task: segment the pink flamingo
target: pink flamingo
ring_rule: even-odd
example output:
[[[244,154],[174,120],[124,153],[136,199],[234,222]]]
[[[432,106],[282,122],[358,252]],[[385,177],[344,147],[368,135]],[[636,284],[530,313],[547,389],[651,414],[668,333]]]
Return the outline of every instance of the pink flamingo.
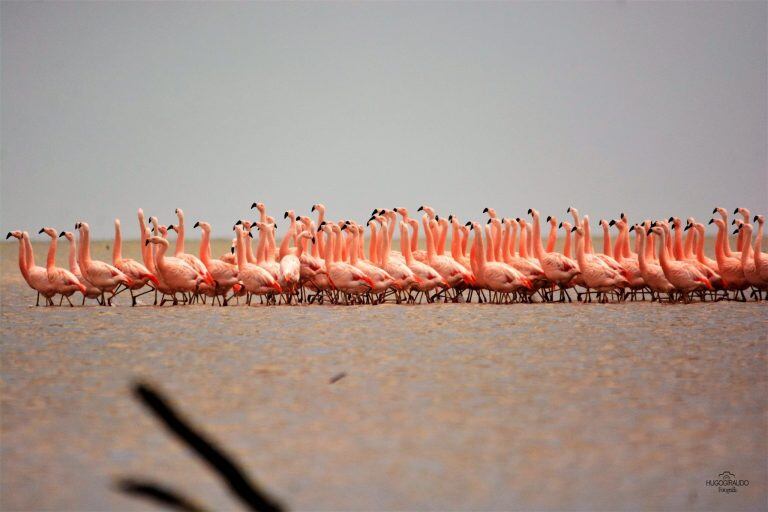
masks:
[[[482,237],[482,230],[477,222],[472,222],[472,228],[475,232],[473,246],[475,258],[473,271],[477,285],[498,293],[517,293],[525,289],[533,291],[533,284],[518,271],[505,263],[488,260]],[[488,238],[488,253],[494,252],[492,238]]]
[[[77,261],[77,243],[74,234],[68,231],[63,231],[59,234],[59,238],[63,236],[69,241],[69,248],[68,257],[69,269],[77,278],[79,282],[85,286],[86,291],[83,295],[83,300],[81,305],[84,305],[86,298],[99,300],[101,295],[101,291],[86,280],[81,271]]]
[[[247,299],[247,304],[250,305],[251,299],[251,295],[265,296],[269,296],[282,293],[282,289],[279,283],[267,270],[260,266],[247,261],[245,253],[245,233],[241,227],[237,226],[236,232],[237,242],[238,278],[243,284],[249,295]]]
[[[570,281],[579,274],[580,264],[578,264],[572,259],[562,254],[555,252],[545,252],[543,246],[540,235],[539,214],[535,209],[529,209],[528,213],[532,215],[533,219],[533,248],[542,270],[548,280],[557,285],[560,289],[560,301],[564,301],[566,297],[570,300],[566,290]]]
[[[62,301],[65,297],[70,305],[73,306],[69,297],[79,290],[84,296],[86,292],[86,287],[82,284],[73,273],[66,269],[55,266],[55,261],[58,238],[57,231],[49,227],[43,227],[38,234],[46,233],[50,238],[50,243],[47,257],[46,268],[48,279],[56,290],[56,293],[62,295]],[[63,302],[60,300],[59,306]]]
[[[178,218],[178,226],[171,225],[167,228],[177,232],[177,238],[175,252],[175,257],[184,260],[194,269],[199,273],[206,285],[212,288],[214,285],[214,281],[212,277],[201,260],[197,257],[191,254],[185,252],[185,231],[184,214],[182,209],[178,208],[175,211]]]
[[[165,256],[170,245],[167,239],[157,236],[152,236],[145,243],[158,245],[155,255],[155,261],[157,270],[165,285],[176,292],[189,293],[197,293],[200,285],[203,281],[196,269],[184,260],[180,258]]]
[[[438,272],[449,287],[454,287],[463,282],[469,284],[473,284],[474,280],[473,276],[465,267],[455,260],[445,255],[437,255],[436,252],[433,234],[437,224],[435,220],[430,221],[427,214],[422,218],[427,244],[427,258],[425,263]],[[414,257],[418,262],[418,259]]]
[[[647,237],[645,229],[642,225],[636,224],[629,231],[636,230],[641,233],[640,242],[640,247],[638,253],[638,263],[641,274],[644,281],[654,294],[655,292],[660,302],[660,293],[666,293],[669,301],[675,288],[667,279],[661,266],[652,261],[648,261],[646,255],[645,246]]]
[[[674,260],[669,253],[666,241],[667,234],[663,227],[659,225],[651,226],[651,231],[658,236],[660,241],[659,254],[659,261],[666,278],[676,289],[681,292],[683,301],[689,302],[688,294],[692,292],[701,290],[705,288],[712,289],[711,283],[696,267],[686,262]]]
[[[6,239],[12,236],[19,240],[19,267],[22,275],[29,286],[37,292],[37,297],[36,306],[39,306],[39,299],[42,294],[47,305],[53,305],[51,298],[56,294],[55,290],[52,284],[47,277],[47,269],[35,265],[30,240],[27,232],[16,231],[12,231],[7,234]]]
[[[573,227],[576,232],[576,248],[578,265],[585,283],[588,288],[598,291],[598,299],[602,302],[607,302],[607,298],[606,293],[615,291],[628,286],[628,282],[621,273],[613,269],[606,264],[594,254],[586,254],[585,245],[586,230],[585,226]],[[585,219],[584,224],[586,225],[589,220]]]
[[[92,284],[101,291],[101,299],[103,305],[111,305],[112,298],[116,295],[116,289],[121,284],[127,287],[132,285],[131,279],[118,269],[112,265],[91,258],[90,247],[90,229],[88,224],[84,222],[77,222],[76,227],[79,231],[80,236],[79,247],[80,252],[78,262],[85,278]],[[107,292],[112,293],[109,298],[104,297]]]
[[[744,232],[743,238],[741,263],[745,277],[748,283],[759,291],[764,291],[768,290],[768,280],[763,280],[755,263],[755,259],[753,251],[752,240],[753,226],[748,223],[742,223],[739,230]],[[761,297],[758,293],[756,297]]]
[[[134,296],[134,290],[138,290],[145,286],[148,282],[152,282],[154,286],[158,286],[158,279],[148,270],[146,266],[133,259],[125,258],[122,257],[122,246],[121,225],[119,219],[115,219],[114,225],[115,231],[113,250],[112,264],[129,278],[133,282],[128,288],[130,293],[132,302],[132,306],[136,306],[136,299],[154,290],[150,290]]]
[[[726,255],[725,247],[729,244],[728,237],[727,227],[724,221],[720,219],[711,219],[709,224],[714,223],[718,226],[718,234],[715,246],[716,258],[720,275],[725,289],[739,292],[744,300],[743,291],[748,285],[741,262],[741,253],[732,252],[733,257]]]
[[[345,262],[339,260],[341,252],[339,244],[341,244],[341,231],[338,225],[333,224],[324,223],[318,228],[323,230],[327,234],[326,252],[324,259],[327,274],[331,288],[339,291],[345,294],[345,302],[348,303],[349,299],[348,295],[357,295],[373,288],[374,282],[359,269]]]
[[[232,289],[235,293],[239,292],[241,286],[239,282],[237,266],[223,261],[219,259],[212,258],[210,244],[211,225],[206,222],[195,222],[194,228],[200,227],[202,231],[202,235],[200,249],[200,259],[213,278],[215,284],[214,288],[216,297],[220,296],[224,296],[223,306],[228,304],[227,294]]]
[[[428,293],[440,285],[448,287],[447,283],[437,271],[428,265],[414,259],[412,255],[407,223],[401,221],[400,226],[400,237],[401,251],[405,259],[405,264],[414,274],[420,280],[413,284],[413,288],[419,292],[423,292],[430,303],[432,301]]]
[[[388,289],[395,283],[395,279],[385,270],[376,265],[372,262],[364,258],[364,254],[359,243],[364,232],[362,226],[345,226],[340,229],[346,230],[352,233],[351,242],[352,246],[348,252],[350,253],[350,264],[364,272],[370,278],[372,282],[371,292],[377,295],[384,293]],[[373,239],[370,243],[376,243]]]

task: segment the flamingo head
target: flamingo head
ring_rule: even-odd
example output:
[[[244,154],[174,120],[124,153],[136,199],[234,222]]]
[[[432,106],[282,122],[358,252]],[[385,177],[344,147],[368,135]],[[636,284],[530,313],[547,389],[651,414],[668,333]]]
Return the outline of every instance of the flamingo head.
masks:
[[[409,214],[408,215],[408,210],[404,207],[395,207],[394,209],[393,207],[393,212],[400,214],[403,218],[403,219],[407,219]]]
[[[44,227],[39,230],[38,234],[46,233],[49,237],[53,238],[57,238],[58,234],[56,230],[50,227]]]
[[[12,237],[19,239],[23,238],[22,237],[22,232],[17,230],[13,231],[9,231],[6,236],[6,240]]]
[[[529,208],[527,212],[530,215],[534,218],[538,218],[539,217],[539,213],[537,210],[530,208]]]

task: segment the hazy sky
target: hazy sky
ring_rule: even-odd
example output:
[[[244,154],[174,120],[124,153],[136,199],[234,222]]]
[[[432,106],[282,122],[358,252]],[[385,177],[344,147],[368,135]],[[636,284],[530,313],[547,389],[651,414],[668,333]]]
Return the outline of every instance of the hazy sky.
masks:
[[[232,221],[248,215],[252,201],[263,201],[275,217],[289,207],[306,214],[315,201],[327,204],[329,216],[365,220],[373,207],[433,205],[440,213],[480,218],[484,206],[493,206],[503,215],[523,215],[530,206],[562,218],[570,204],[596,219],[627,212],[631,219],[675,215],[709,219],[713,206],[745,206],[766,214],[768,203],[767,2],[581,3],[138,3],[88,2],[2,3],[2,118],[1,229],[37,230],[44,225],[70,229],[76,220],[88,220],[97,236],[111,236],[113,218],[121,217],[127,237],[138,237],[135,214],[138,207],[170,224],[175,207],[184,207],[189,221],[208,220],[218,236],[229,236]]]

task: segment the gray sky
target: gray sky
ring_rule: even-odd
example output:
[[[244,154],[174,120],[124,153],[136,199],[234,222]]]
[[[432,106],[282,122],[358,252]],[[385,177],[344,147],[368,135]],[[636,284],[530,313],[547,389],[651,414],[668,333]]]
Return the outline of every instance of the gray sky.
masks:
[[[2,3],[2,182],[1,229],[71,228],[75,220],[87,220],[97,236],[111,236],[113,218],[122,218],[126,237],[137,238],[135,212],[138,207],[170,224],[175,207],[184,207],[188,221],[209,220],[217,236],[229,236],[232,221],[248,215],[252,201],[263,201],[275,217],[289,207],[306,214],[314,201],[327,204],[330,216],[364,220],[372,208],[431,204],[441,213],[480,218],[483,207],[492,205],[503,215],[523,215],[530,206],[562,218],[570,204],[596,219],[627,212],[631,219],[675,215],[708,219],[714,206],[745,206],[765,214],[768,203],[767,2],[723,3],[153,3],[74,2]]]

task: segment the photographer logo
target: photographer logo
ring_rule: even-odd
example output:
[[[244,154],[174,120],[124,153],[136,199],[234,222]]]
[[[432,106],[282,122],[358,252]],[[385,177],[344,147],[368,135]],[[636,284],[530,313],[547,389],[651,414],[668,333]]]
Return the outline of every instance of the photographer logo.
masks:
[[[745,487],[749,485],[749,480],[741,479],[743,480],[738,480],[734,474],[730,471],[724,471],[718,475],[718,479],[706,480],[706,487],[718,487],[718,492],[729,493],[736,493],[739,487]]]

